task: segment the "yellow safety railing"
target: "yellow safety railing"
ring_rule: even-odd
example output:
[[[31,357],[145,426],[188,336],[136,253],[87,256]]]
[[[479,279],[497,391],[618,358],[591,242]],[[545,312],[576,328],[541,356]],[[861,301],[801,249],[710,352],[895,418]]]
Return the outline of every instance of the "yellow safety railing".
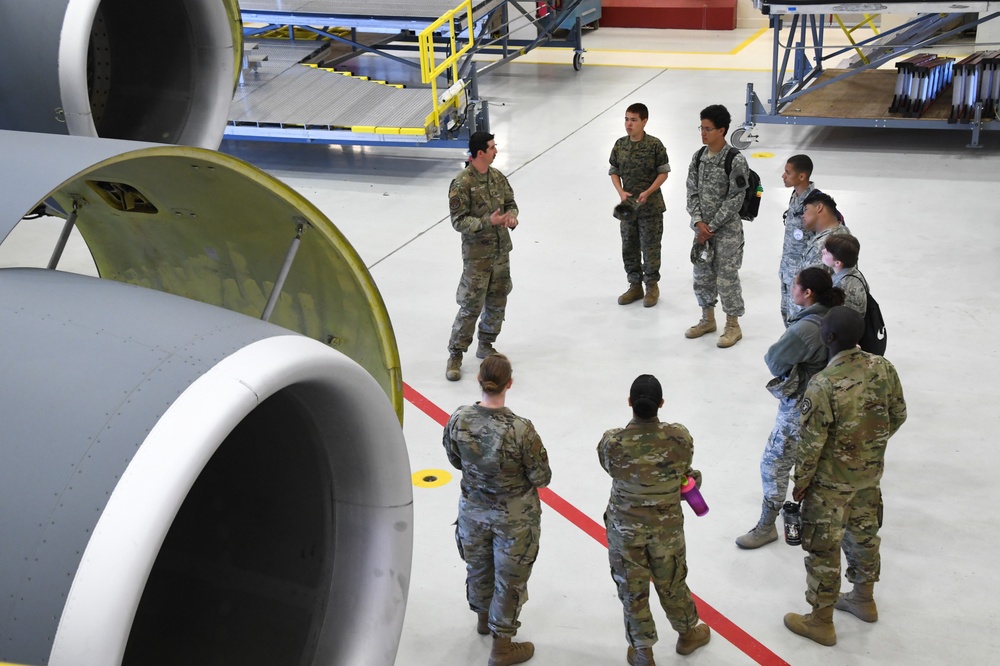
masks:
[[[835,14],[833,16],[853,46],[863,64],[869,64],[869,61],[861,49],[856,46],[856,42],[853,37],[852,33],[865,25],[869,25],[875,35],[879,35],[879,31],[873,20],[878,17],[878,14],[863,14],[864,19],[853,27],[849,28],[844,24],[839,15]]]
[[[464,0],[460,5],[447,12],[421,32],[418,38],[418,44],[422,82],[431,84],[431,91],[433,95],[433,111],[426,117],[425,124],[433,122],[435,126],[440,126],[442,117],[450,107],[459,108],[460,102],[460,94],[453,94],[442,100],[438,93],[437,78],[451,67],[451,79],[457,86],[460,82],[458,71],[458,60],[474,46],[474,26],[472,0]],[[445,22],[449,24],[450,55],[439,64],[436,63],[436,56],[434,48],[434,34]],[[468,41],[461,49],[457,48],[459,32],[456,28],[456,17],[461,16],[463,10],[467,19]]]

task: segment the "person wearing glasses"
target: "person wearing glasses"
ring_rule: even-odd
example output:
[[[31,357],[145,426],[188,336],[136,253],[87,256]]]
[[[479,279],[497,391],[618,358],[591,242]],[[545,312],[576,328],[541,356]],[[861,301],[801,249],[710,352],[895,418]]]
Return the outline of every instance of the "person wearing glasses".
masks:
[[[749,167],[743,155],[736,151],[728,173],[726,167],[726,135],[732,118],[723,105],[710,105],[701,111],[699,129],[704,146],[696,151],[690,163],[687,180],[687,208],[695,235],[696,246],[692,252],[695,296],[703,312],[700,321],[685,332],[686,338],[697,338],[717,330],[714,305],[721,299],[726,318],[725,328],[717,343],[720,348],[731,347],[743,337],[738,320],[745,312],[739,275],[743,257],[744,241],[743,224],[739,214],[745,191],[749,184]]]

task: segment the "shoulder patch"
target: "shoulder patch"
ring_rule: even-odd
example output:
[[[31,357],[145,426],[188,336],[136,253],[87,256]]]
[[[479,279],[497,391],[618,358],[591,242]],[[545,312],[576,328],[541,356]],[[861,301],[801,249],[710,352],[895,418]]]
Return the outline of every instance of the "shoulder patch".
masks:
[[[737,187],[745,189],[748,184],[748,182],[745,176],[741,174],[738,174],[735,180]]]
[[[456,195],[450,196],[450,209],[453,213],[461,208],[461,199]]]
[[[803,415],[808,415],[812,408],[812,404],[811,399],[807,398],[803,398],[800,403],[800,413]]]

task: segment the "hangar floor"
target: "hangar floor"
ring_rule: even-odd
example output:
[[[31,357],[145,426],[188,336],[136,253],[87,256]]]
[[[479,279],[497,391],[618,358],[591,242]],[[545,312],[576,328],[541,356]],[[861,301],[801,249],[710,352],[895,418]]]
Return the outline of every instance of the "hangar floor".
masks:
[[[692,431],[710,514],[686,521],[690,588],[718,614],[712,643],[685,660],[693,664],[889,664],[988,663],[997,649],[997,563],[1000,454],[988,447],[1000,424],[998,404],[1000,297],[984,288],[999,281],[1000,226],[994,201],[1000,157],[996,132],[984,133],[981,150],[967,149],[968,132],[759,126],[760,142],[746,151],[765,188],[761,216],[746,226],[747,246],[741,275],[747,307],[743,340],[730,350],[716,349],[714,336],[688,341],[682,334],[700,315],[691,290],[690,232],[684,206],[684,181],[690,156],[700,147],[698,110],[711,103],[724,103],[741,122],[747,81],[767,91],[770,39],[752,30],[718,33],[602,29],[585,37],[587,64],[577,73],[569,65],[573,51],[539,51],[482,79],[500,155],[494,165],[509,176],[522,212],[511,255],[514,286],[498,348],[512,358],[515,380],[508,406],[533,421],[547,446],[553,470],[552,490],[581,512],[575,523],[546,505],[540,554],[532,576],[520,637],[536,643],[536,665],[579,666],[624,663],[622,619],[604,548],[581,528],[601,520],[609,485],[594,452],[603,430],[628,422],[627,390],[636,374],[655,373],[664,384],[666,404],[660,418],[685,424]],[[861,264],[888,323],[888,358],[897,366],[908,400],[909,420],[890,444],[884,478],[883,575],[876,591],[881,617],[873,626],[837,612],[838,645],[827,649],[787,632],[780,621],[786,611],[805,612],[802,551],[778,543],[746,553],[732,541],[755,523],[760,502],[759,457],[774,420],[776,401],[762,388],[769,378],[762,354],[781,334],[776,273],[781,249],[781,215],[789,197],[779,180],[785,158],[798,152],[813,157],[816,184],[835,198],[862,245]],[[398,150],[282,144],[226,143],[223,148],[297,187],[338,225],[366,261],[388,306],[399,343],[405,383],[446,412],[478,399],[474,356],[467,355],[462,382],[445,381],[446,343],[456,308],[453,296],[461,266],[459,237],[448,224],[447,187],[464,159],[460,151]],[[464,571],[452,541],[459,483],[455,478],[436,488],[414,487],[415,543],[409,602],[397,664],[405,666],[485,664],[490,641],[477,635],[464,598]],[[613,141],[623,134],[623,109],[634,100],[650,106],[648,131],[666,144],[674,170],[667,182],[661,301],[655,308],[615,304],[625,286],[606,160]],[[413,471],[448,469],[437,420],[408,402],[404,427]],[[0,254],[0,265],[45,263],[51,243],[16,231]],[[658,608],[660,663],[669,663],[675,636]],[[80,245],[64,266],[92,273]]]

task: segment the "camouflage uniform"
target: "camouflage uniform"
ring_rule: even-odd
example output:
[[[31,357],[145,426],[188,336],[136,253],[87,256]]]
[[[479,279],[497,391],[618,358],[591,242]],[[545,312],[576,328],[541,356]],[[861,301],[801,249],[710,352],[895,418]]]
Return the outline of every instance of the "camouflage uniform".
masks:
[[[845,293],[845,300],[844,305],[859,313],[863,318],[867,310],[867,292],[863,276],[859,272],[856,267],[842,269],[833,275],[834,285],[842,289]]]
[[[599,462],[612,478],[612,487],[605,517],[612,577],[617,584],[619,597],[623,604],[626,635],[629,645],[637,649],[652,646],[657,640],[656,628],[649,607],[649,585],[651,579],[672,627],[682,634],[698,625],[698,614],[686,581],[687,571],[683,519],[680,503],[680,488],[687,476],[693,476],[700,486],[701,473],[691,469],[694,441],[684,425],[661,423],[656,417],[645,419],[635,417],[626,427],[606,431],[598,447]]]
[[[847,226],[841,222],[835,226],[818,232],[807,245],[793,276],[793,283],[795,275],[806,268],[815,266],[824,269],[832,276],[834,270],[822,263],[822,253],[828,236],[836,234],[849,234],[850,232]],[[787,308],[787,315],[789,319],[796,315],[801,311],[800,307],[789,301]]]
[[[467,598],[471,609],[476,612],[489,612],[489,628],[496,636],[513,637],[520,625],[518,617],[521,606],[528,599],[527,582],[538,551],[541,509],[537,488],[548,485],[551,475],[547,453],[531,422],[516,415],[507,408],[491,409],[477,405],[460,407],[451,417],[444,431],[443,443],[451,464],[462,471],[461,491],[456,536],[460,553],[467,566]]]
[[[882,503],[879,482],[883,474],[886,443],[906,419],[906,407],[900,382],[893,364],[881,357],[851,348],[832,357],[828,366],[813,377],[801,402],[802,427],[795,463],[794,481],[796,490],[807,490],[802,505],[802,548],[806,550],[807,600],[815,609],[833,606],[840,593],[840,547],[848,561],[847,580],[858,584],[873,583],[879,580],[880,564],[878,531],[882,522]]]
[[[699,306],[713,309],[719,297],[726,315],[740,317],[745,311],[738,271],[742,264],[744,245],[743,223],[739,216],[744,191],[748,185],[748,164],[742,154],[737,154],[733,159],[731,173],[727,176],[725,169],[727,146],[714,155],[700,149],[696,151],[691,161],[687,178],[687,210],[691,217],[692,229],[700,221],[705,222],[713,233],[714,257],[711,262],[694,264],[694,290]]]
[[[803,227],[804,199],[816,189],[814,184],[810,181],[807,187],[800,195],[793,191],[790,197],[788,208],[784,214],[784,232],[783,247],[779,270],[779,278],[781,286],[781,315],[786,328],[790,325],[791,314],[800,309],[792,303],[791,289],[798,271],[801,260],[815,234]]]
[[[798,363],[802,390],[811,377],[825,366],[828,358],[828,351],[821,339],[819,322],[809,315],[823,316],[830,308],[817,303],[812,305],[793,316],[789,326],[779,340],[770,347],[765,356],[765,362],[774,377],[786,377]],[[794,462],[800,427],[799,404],[801,393],[780,399],[776,420],[762,456],[760,467],[764,500],[774,511],[779,510],[786,498],[790,472]]]
[[[511,187],[501,172],[491,167],[483,175],[470,165],[451,182],[449,194],[452,226],[462,234],[463,273],[457,290],[456,301],[460,307],[454,323],[448,347],[450,353],[465,353],[472,341],[476,319],[480,316],[478,336],[480,341],[493,344],[501,330],[508,295],[512,289],[509,256],[512,247],[509,231],[505,226],[490,224],[491,214],[497,210],[517,216],[518,210]]]
[[[661,190],[657,189],[647,199],[646,203],[637,209],[637,219],[630,221],[621,220],[622,256],[628,282],[633,285],[658,282],[660,278],[661,250],[665,204]],[[623,189],[636,197],[651,186],[659,174],[670,173],[667,151],[660,140],[646,133],[640,141],[632,141],[627,135],[617,140],[611,152],[609,175],[618,175],[621,179]]]

